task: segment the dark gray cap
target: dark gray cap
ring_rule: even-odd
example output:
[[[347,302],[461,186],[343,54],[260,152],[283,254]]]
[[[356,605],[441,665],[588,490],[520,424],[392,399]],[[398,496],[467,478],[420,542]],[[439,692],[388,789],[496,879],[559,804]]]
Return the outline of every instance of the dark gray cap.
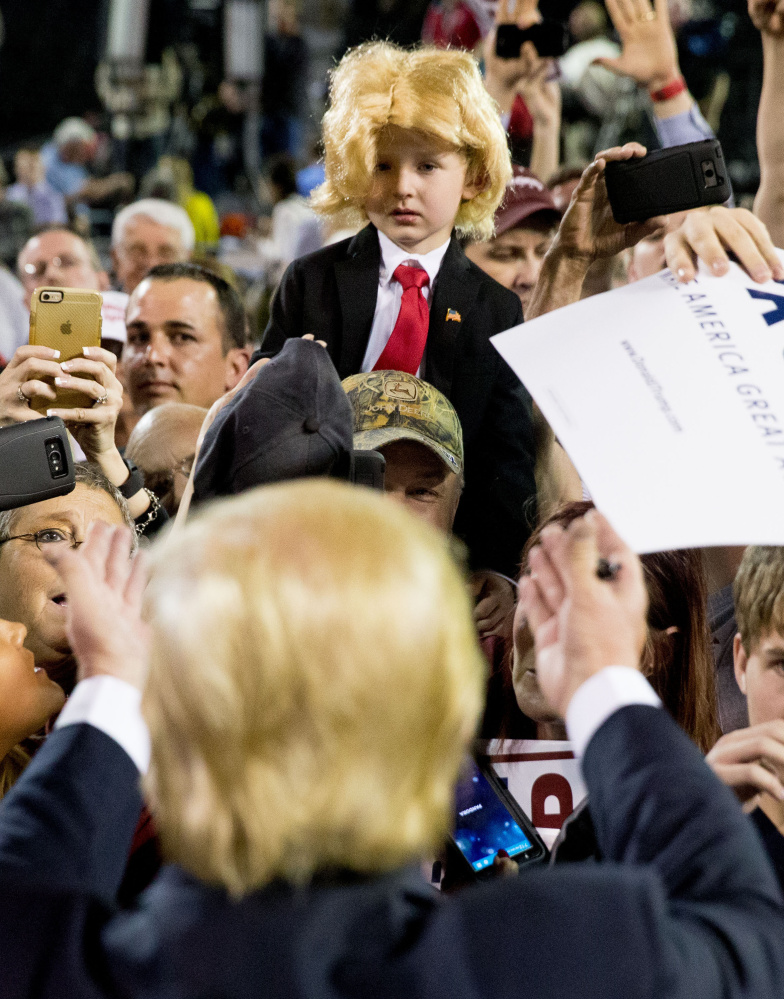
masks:
[[[279,353],[221,410],[205,436],[194,475],[194,501],[200,501],[237,494],[256,486],[302,477],[319,476],[351,477],[353,412],[327,350],[313,341],[290,337]]]

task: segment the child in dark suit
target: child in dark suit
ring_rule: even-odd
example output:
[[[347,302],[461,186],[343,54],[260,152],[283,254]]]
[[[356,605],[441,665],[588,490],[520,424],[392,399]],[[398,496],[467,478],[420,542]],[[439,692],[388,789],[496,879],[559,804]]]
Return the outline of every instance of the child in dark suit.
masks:
[[[341,377],[377,369],[404,370],[433,384],[451,400],[463,424],[466,455],[466,486],[455,527],[468,543],[473,565],[515,576],[535,508],[534,451],[530,396],[489,342],[490,336],[523,322],[519,299],[466,259],[456,237],[488,238],[493,232],[493,216],[511,176],[510,158],[497,109],[485,89],[475,59],[467,52],[421,48],[408,52],[388,43],[369,43],[347,53],[332,75],[330,108],[324,118],[325,182],[312,196],[313,207],[342,224],[370,223],[354,237],[295,261],[284,275],[263,342],[264,352],[276,352],[287,337],[311,333],[325,341]]]

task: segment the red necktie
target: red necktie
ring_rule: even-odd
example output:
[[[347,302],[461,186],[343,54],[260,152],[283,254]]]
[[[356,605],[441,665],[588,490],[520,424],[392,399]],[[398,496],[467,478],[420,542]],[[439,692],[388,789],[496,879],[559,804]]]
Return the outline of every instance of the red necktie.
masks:
[[[395,270],[393,276],[403,287],[403,292],[400,310],[395,326],[385,347],[373,370],[392,370],[403,371],[415,376],[420,366],[427,338],[429,319],[429,309],[421,290],[423,286],[429,284],[429,278],[426,270],[401,264]]]

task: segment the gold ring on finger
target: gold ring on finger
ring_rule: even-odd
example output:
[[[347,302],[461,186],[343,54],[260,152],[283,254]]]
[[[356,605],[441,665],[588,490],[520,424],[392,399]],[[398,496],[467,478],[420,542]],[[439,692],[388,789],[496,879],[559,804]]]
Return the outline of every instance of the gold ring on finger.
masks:
[[[25,395],[22,388],[22,382],[17,387],[17,396],[20,402],[25,405],[29,406],[30,402],[30,398]]]

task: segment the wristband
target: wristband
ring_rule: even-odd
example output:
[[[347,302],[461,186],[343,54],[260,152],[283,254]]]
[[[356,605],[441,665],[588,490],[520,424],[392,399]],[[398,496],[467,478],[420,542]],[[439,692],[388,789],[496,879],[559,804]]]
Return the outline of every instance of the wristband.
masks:
[[[687,90],[687,85],[683,75],[657,91],[650,91],[650,97],[653,102],[658,103],[669,100],[679,95]]]
[[[120,493],[125,499],[129,499],[136,495],[140,490],[144,488],[144,478],[142,473],[134,463],[124,458],[123,461],[130,474],[128,479],[118,487]]]

